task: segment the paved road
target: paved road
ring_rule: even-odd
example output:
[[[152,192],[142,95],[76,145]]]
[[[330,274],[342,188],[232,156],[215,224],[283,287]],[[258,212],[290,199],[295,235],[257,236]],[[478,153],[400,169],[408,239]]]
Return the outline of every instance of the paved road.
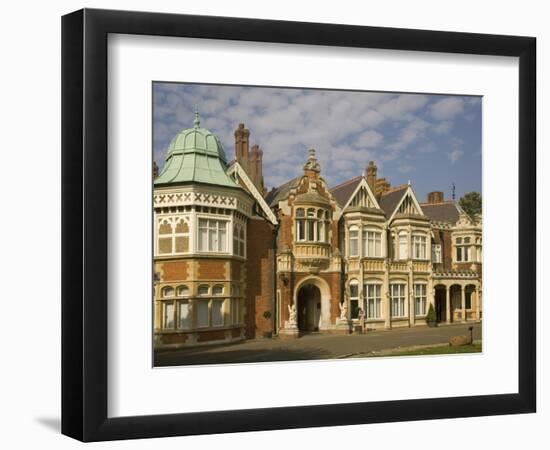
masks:
[[[469,334],[468,328],[472,324],[459,324],[442,326],[434,328],[422,327],[370,332],[364,335],[333,335],[311,334],[292,341],[283,341],[276,339],[264,339],[252,340],[231,344],[207,346],[185,349],[160,351],[155,353],[155,366],[191,365],[301,360],[342,358],[353,354],[370,352],[417,345],[424,345],[448,343],[451,336],[463,334]],[[481,340],[481,324],[474,324],[474,340]]]

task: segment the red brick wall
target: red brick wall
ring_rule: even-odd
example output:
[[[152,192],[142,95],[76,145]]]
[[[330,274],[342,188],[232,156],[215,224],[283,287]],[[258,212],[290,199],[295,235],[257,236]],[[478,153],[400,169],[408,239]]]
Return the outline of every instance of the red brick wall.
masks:
[[[452,247],[451,230],[439,230],[440,235],[442,244],[442,257],[443,265],[444,269],[448,270],[452,269]]]
[[[163,277],[162,275],[163,281],[172,281],[187,280],[188,276],[188,263],[185,261],[175,261],[173,262],[166,262],[162,264]]]
[[[201,259],[199,263],[198,270],[198,279],[203,280],[219,279],[220,280],[226,279],[225,262],[220,260]]]
[[[247,226],[247,249],[245,301],[246,307],[245,324],[247,338],[262,337],[264,332],[273,332],[274,303],[274,267],[273,226],[264,220],[250,219]],[[270,311],[271,317],[267,320],[263,315],[265,311]]]

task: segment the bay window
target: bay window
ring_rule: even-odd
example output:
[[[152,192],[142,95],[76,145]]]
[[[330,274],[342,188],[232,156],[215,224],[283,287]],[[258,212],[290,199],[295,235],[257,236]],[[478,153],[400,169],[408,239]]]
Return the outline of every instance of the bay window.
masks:
[[[199,251],[208,252],[227,252],[227,241],[226,237],[227,229],[227,221],[223,221],[210,219],[204,219],[200,218],[198,222],[199,228],[199,240],[198,245]]]
[[[370,257],[382,257],[382,233],[378,231],[364,230],[363,233],[363,256]]]

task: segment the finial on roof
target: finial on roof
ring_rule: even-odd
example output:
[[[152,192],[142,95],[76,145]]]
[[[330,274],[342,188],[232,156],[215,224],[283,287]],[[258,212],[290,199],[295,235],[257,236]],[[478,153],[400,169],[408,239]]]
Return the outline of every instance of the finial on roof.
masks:
[[[312,170],[318,172],[320,172],[320,166],[317,161],[316,157],[316,153],[315,149],[312,148],[308,150],[308,160],[304,166],[305,171],[306,170]]]
[[[411,186],[411,181],[409,178],[407,185],[410,186]]]
[[[200,119],[198,110],[198,106],[196,104],[195,106],[195,113],[194,126],[195,128],[199,128],[200,124]]]

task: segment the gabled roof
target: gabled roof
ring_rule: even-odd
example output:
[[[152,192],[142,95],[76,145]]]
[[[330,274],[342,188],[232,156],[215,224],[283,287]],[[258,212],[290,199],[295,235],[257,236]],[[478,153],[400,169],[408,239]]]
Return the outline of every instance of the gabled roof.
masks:
[[[362,176],[357,176],[338,185],[332,188],[330,191],[335,199],[341,207],[345,206],[363,178]]]
[[[303,174],[277,187],[272,188],[265,197],[265,200],[270,207],[276,206],[279,201],[285,198],[291,189],[296,187],[303,176]]]
[[[381,195],[379,202],[380,207],[388,218],[392,215],[401,201],[407,190],[408,186],[406,185],[401,185],[393,188]]]
[[[446,201],[439,203],[422,203],[421,205],[422,209],[426,216],[430,218],[430,220],[438,222],[444,222],[455,223],[458,221],[460,213],[456,203],[453,201]]]
[[[272,224],[277,225],[277,219],[275,215],[268,205],[265,200],[249,177],[246,172],[238,162],[233,162],[228,170],[228,174],[232,174],[236,173],[238,177],[242,180],[246,188],[254,198],[258,204],[265,215]]]

